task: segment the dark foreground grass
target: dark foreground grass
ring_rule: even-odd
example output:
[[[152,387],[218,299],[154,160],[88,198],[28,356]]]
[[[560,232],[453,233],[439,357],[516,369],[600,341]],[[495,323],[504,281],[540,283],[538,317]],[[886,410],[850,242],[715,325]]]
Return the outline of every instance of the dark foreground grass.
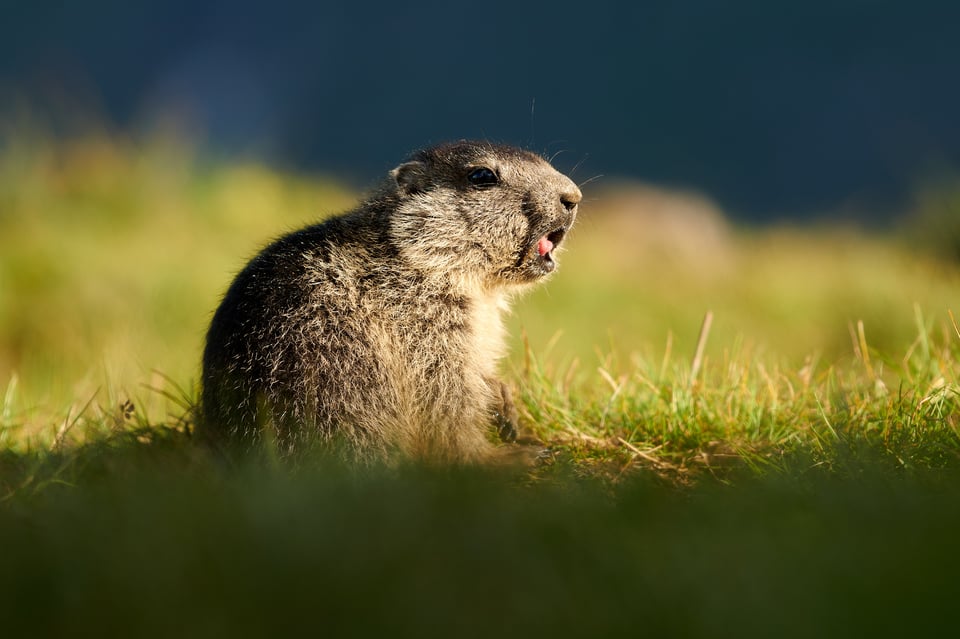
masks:
[[[790,472],[769,472],[727,485],[708,478],[678,488],[651,471],[614,484],[584,477],[560,457],[535,478],[436,468],[347,470],[328,460],[304,460],[294,467],[252,460],[228,463],[210,458],[177,432],[154,430],[102,439],[70,452],[5,454],[0,461],[5,500],[0,506],[0,613],[4,636],[432,636],[455,637],[550,636],[938,636],[952,628],[960,567],[955,538],[960,526],[960,480],[953,468],[908,472],[865,449],[837,456],[831,470],[794,458]]]

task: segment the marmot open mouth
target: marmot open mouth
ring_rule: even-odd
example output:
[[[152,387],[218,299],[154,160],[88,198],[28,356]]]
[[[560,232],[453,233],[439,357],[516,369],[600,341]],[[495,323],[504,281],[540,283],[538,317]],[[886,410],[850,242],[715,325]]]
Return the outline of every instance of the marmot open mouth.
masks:
[[[559,228],[540,238],[537,245],[537,250],[540,260],[541,266],[545,272],[550,272],[555,269],[556,265],[553,256],[553,252],[562,240],[566,232],[564,228]]]

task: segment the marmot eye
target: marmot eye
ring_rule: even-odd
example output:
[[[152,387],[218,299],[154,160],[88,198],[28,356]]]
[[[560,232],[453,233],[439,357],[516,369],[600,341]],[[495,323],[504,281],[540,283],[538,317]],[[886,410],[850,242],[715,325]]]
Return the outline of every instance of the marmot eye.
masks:
[[[492,186],[498,183],[499,179],[496,173],[491,169],[484,167],[472,169],[467,177],[471,184],[480,187]]]

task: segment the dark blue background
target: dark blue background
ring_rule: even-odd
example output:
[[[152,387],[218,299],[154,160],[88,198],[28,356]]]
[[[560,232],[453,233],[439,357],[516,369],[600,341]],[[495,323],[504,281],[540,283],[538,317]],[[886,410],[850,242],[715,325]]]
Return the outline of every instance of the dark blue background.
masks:
[[[518,1],[390,3],[188,1],[136,2],[90,0],[72,3],[20,2],[0,8],[0,94],[5,106],[28,103],[69,135],[86,121],[70,113],[91,113],[121,128],[147,128],[163,113],[174,112],[204,133],[203,142],[219,153],[256,153],[283,165],[330,172],[365,183],[413,149],[450,138],[486,137],[560,155],[556,163],[582,181],[600,173],[704,190],[741,220],[846,211],[881,219],[907,204],[911,192],[925,180],[960,167],[960,3],[927,1],[691,1],[522,3]]]

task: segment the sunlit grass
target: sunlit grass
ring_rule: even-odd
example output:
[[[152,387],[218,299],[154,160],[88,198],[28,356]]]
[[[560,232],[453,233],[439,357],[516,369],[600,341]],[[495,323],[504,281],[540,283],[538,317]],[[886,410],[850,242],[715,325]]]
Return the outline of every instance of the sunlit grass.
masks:
[[[957,455],[957,336],[948,312],[959,300],[960,268],[921,253],[892,238],[841,227],[736,229],[702,197],[626,186],[589,193],[556,277],[520,300],[509,320],[512,350],[503,372],[522,398],[524,425],[546,440],[586,460],[607,459],[617,475],[641,464],[680,478],[729,466],[778,467],[797,450],[826,461],[839,441],[869,439],[903,464],[943,465]],[[0,361],[0,438],[7,447],[43,446],[82,441],[131,425],[181,424],[194,396],[204,329],[233,274],[264,244],[282,232],[348,208],[359,196],[320,178],[286,174],[246,160],[212,162],[167,139],[143,144],[102,136],[65,143],[13,139],[0,156]],[[710,330],[701,335],[701,322],[710,313]],[[692,370],[698,339],[703,352]]]

